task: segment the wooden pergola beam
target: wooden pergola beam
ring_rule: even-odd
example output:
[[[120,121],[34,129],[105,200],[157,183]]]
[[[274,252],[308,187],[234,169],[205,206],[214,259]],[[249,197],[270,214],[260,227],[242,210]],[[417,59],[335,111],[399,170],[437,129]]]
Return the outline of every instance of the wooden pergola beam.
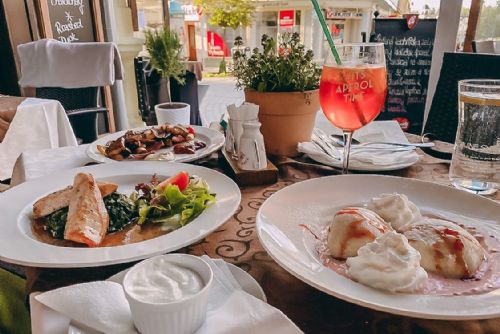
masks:
[[[476,31],[479,19],[480,12],[482,5],[482,0],[472,0],[469,14],[467,28],[465,37],[463,51],[466,52],[472,52],[472,41],[475,39]]]

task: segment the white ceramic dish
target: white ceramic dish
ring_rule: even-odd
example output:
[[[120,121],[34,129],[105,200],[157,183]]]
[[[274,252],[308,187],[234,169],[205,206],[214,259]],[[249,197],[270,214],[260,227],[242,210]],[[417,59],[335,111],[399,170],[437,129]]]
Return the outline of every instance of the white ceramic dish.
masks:
[[[196,151],[194,154],[175,154],[174,162],[188,162],[195,161],[204,157],[205,157],[221,148],[224,144],[225,138],[223,134],[216,130],[205,127],[191,125],[195,132],[195,138],[205,143],[206,147]],[[89,145],[86,153],[91,159],[97,162],[107,163],[110,162],[118,162],[101,154],[97,149],[97,145],[104,145],[110,141],[114,140],[125,134],[128,130],[125,130],[116,132],[100,138]],[[149,127],[143,127],[130,129],[136,131],[152,128],[148,126]],[[157,151],[159,152],[168,152],[174,150],[171,148],[167,148]],[[121,162],[127,162],[131,160],[125,160]]]
[[[396,121],[375,121],[368,124],[364,127],[354,132],[354,138],[359,139],[362,141],[376,141],[391,142],[410,143]],[[387,171],[403,169],[412,165],[418,161],[419,157],[417,153],[413,152],[413,159],[409,159],[402,163],[397,161],[392,164],[386,165],[377,165],[370,163],[357,161],[353,158],[349,164],[349,169],[356,171]],[[315,125],[329,135],[334,134],[341,135],[342,131],[336,128],[330,123],[326,119],[322,113],[318,113],[318,119]],[[342,162],[336,162],[332,163],[323,159],[319,156],[309,156],[315,161],[338,168],[342,168]]]
[[[298,225],[306,223],[319,230],[327,225],[336,211],[343,207],[365,203],[371,198],[381,193],[397,192],[407,195],[423,212],[428,211],[438,212],[444,215],[453,216],[459,215],[479,220],[481,224],[494,232],[500,230],[500,204],[485,198],[433,183],[404,178],[372,175],[345,175],[319,178],[301,182],[285,188],[272,195],[261,207],[257,216],[257,229],[259,238],[267,252],[284,268],[303,281],[322,291],[349,302],[377,310],[419,318],[457,320],[491,318],[500,316],[500,289],[481,295],[459,296],[440,296],[392,294],[364,286],[338,274],[322,264],[314,246],[315,242],[310,233]]]
[[[188,164],[156,162],[116,162],[65,171],[19,185],[2,194],[0,204],[0,212],[2,212],[0,240],[0,260],[27,266],[46,267],[85,267],[100,266],[134,261],[179,249],[201,239],[222,225],[237,209],[242,195],[237,185],[225,175],[213,170]],[[152,175],[156,173],[161,179],[175,174],[182,170],[201,177],[207,181],[212,192],[217,193],[217,203],[209,207],[197,218],[182,228],[156,238],[137,243],[113,247],[89,248],[59,247],[40,242],[34,239],[31,229],[31,215],[33,203],[39,198],[72,184],[74,175],[79,172],[92,173],[96,179],[109,181],[119,184],[118,192],[129,195],[133,190],[136,183],[149,181]]]
[[[202,258],[187,254],[167,254],[153,257],[140,262],[132,267],[125,276],[122,284],[125,295],[129,303],[134,323],[141,334],[173,333],[193,333],[200,328],[206,318],[207,306],[214,275],[212,269]],[[137,295],[136,285],[146,277],[164,270],[173,265],[181,266],[190,270],[200,277],[203,283],[200,290],[183,298],[166,302],[153,302],[144,300],[144,293]],[[160,294],[161,281],[150,280],[150,288],[156,287],[156,295]]]
[[[33,294],[30,296],[31,312],[33,334],[52,333],[63,333],[67,330],[68,334],[90,334],[96,333],[96,331],[89,329],[84,325],[73,323],[68,325],[69,320],[64,316],[43,305],[34,298],[32,298]],[[245,292],[267,303],[267,300],[264,292],[258,283],[250,274],[233,264],[227,263],[228,269]],[[122,284],[124,278],[129,269],[127,269],[116,274],[107,280],[121,284]],[[213,261],[224,261],[220,259],[213,259]]]

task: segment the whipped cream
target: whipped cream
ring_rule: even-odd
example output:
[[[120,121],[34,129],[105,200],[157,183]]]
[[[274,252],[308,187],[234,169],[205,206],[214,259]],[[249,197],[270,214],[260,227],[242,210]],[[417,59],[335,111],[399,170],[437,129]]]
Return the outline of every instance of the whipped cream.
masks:
[[[386,221],[391,224],[392,227],[398,231],[405,225],[418,220],[422,217],[420,212],[414,203],[408,200],[407,196],[403,194],[394,193],[392,194],[382,194],[370,200],[367,206],[367,208],[375,212]]]
[[[422,288],[427,280],[428,276],[426,271],[420,265],[421,254],[409,244],[406,237],[391,230],[379,237],[374,241],[365,245],[358,250],[358,256],[347,259],[346,263],[348,267],[348,274],[359,283],[379,289],[386,290],[393,292],[411,292],[416,291]]]
[[[201,291],[204,286],[203,280],[199,274],[188,268],[169,261],[163,257],[156,257],[158,258],[141,263],[141,265],[132,269],[127,280],[127,292],[136,299],[148,303],[165,303],[182,300]]]

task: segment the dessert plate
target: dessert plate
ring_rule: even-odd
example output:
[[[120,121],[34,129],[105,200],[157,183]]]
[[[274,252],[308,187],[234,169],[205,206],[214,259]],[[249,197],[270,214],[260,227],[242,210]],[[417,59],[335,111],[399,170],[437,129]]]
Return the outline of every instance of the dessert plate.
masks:
[[[216,229],[232,216],[239,206],[241,195],[239,188],[230,178],[216,171],[203,167],[180,163],[150,162],[116,162],[69,170],[24,183],[0,194],[0,211],[2,215],[0,222],[0,260],[26,266],[67,268],[72,267],[91,267],[130,262],[173,251],[198,241]],[[197,175],[207,181],[211,192],[216,194],[217,202],[207,208],[195,219],[188,224],[170,233],[140,242],[111,247],[82,248],[74,247],[60,247],[41,242],[35,239],[31,228],[32,220],[32,205],[39,198],[72,184],[74,175],[79,172],[91,173],[97,180],[112,182],[118,184],[118,193],[130,194],[137,183],[148,182],[155,173],[161,179],[174,175],[181,171],[185,171],[192,175]]]
[[[175,154],[174,162],[188,162],[195,161],[204,157],[205,157],[221,148],[224,144],[225,138],[223,134],[216,130],[205,127],[191,125],[195,132],[195,139],[199,140],[205,143],[207,146],[197,151],[193,154]],[[116,132],[105,136],[98,139],[89,145],[86,154],[94,161],[103,163],[112,162],[117,162],[117,161],[109,158],[100,153],[97,149],[97,145],[103,145],[122,136],[128,131],[138,131],[150,128],[150,126],[146,127],[142,127]],[[174,150],[170,147],[159,150],[158,152],[168,152]],[[131,160],[123,160],[124,163]]]
[[[315,240],[307,229],[303,228],[300,224],[309,224],[312,229],[319,230],[325,227],[332,219],[335,212],[344,207],[365,203],[376,195],[396,192],[404,194],[424,212],[432,212],[443,216],[456,217],[461,216],[468,217],[467,224],[475,222],[497,235],[500,228],[500,204],[488,199],[449,187],[417,180],[397,177],[372,175],[344,175],[319,178],[305,181],[287,187],[274,194],[261,206],[256,220],[259,239],[272,258],[293,275],[312,286],[331,295],[355,304],[381,311],[419,318],[451,320],[458,320],[492,318],[500,316],[500,289],[477,295],[443,296],[416,294],[395,294],[367,287],[347,278],[324,266],[321,262],[315,248]]]

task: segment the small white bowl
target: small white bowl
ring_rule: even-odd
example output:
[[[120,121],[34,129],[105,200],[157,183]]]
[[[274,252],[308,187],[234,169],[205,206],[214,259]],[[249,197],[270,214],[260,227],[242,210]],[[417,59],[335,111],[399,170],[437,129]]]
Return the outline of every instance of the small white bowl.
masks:
[[[200,328],[206,317],[207,306],[210,288],[212,284],[213,276],[212,270],[208,264],[200,258],[192,255],[182,254],[169,254],[153,257],[137,264],[128,271],[123,280],[123,286],[125,294],[130,306],[134,323],[138,330],[143,334],[173,333],[178,334],[189,334],[193,333]],[[169,262],[179,265],[192,270],[200,276],[204,284],[203,288],[198,292],[185,298],[174,301],[162,303],[155,303],[145,302],[137,299],[128,291],[131,287],[130,277],[132,277],[132,273],[142,268],[149,262],[154,261],[161,256]]]

